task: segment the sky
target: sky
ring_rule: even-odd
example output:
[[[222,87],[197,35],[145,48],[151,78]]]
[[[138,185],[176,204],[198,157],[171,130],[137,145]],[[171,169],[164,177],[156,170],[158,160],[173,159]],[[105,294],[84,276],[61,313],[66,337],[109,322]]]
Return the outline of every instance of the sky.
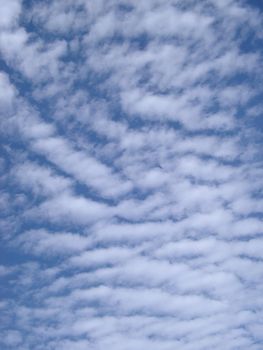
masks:
[[[263,209],[262,104],[263,3],[259,0],[44,0],[0,0],[0,178],[1,182],[0,199],[0,350],[144,350],[263,350]]]

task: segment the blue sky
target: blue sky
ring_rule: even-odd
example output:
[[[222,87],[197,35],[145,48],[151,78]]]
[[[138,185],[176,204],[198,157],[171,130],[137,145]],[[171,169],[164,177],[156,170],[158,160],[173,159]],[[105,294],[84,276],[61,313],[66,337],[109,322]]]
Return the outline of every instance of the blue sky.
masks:
[[[0,0],[0,130],[1,134],[0,169],[1,173],[0,212],[1,249],[0,254],[0,348],[4,350],[104,350],[108,348],[116,350],[263,350],[263,253],[262,189],[263,182],[262,153],[262,2],[231,0],[153,0],[143,1],[121,0],[56,0],[44,1]]]

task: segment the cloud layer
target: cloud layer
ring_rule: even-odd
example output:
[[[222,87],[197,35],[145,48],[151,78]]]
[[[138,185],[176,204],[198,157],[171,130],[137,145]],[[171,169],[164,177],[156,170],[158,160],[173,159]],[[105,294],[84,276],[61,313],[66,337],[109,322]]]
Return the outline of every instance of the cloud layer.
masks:
[[[0,155],[2,190],[0,194],[1,262],[0,349],[69,350],[138,350],[146,348],[154,350],[261,350],[263,342],[263,285],[262,154],[262,124],[259,119],[262,112],[262,9],[245,1],[233,0],[188,0],[112,1],[58,0],[40,1],[0,0],[0,101],[2,149]]]

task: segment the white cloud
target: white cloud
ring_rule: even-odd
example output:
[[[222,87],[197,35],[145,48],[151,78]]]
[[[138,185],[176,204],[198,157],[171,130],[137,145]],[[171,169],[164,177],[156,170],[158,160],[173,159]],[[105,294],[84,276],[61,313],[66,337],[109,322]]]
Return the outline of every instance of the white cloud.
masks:
[[[81,182],[96,189],[106,196],[111,196],[125,193],[131,188],[131,184],[127,180],[126,182],[121,180],[118,175],[114,175],[110,169],[99,161],[98,160],[82,151],[75,151],[68,141],[60,137],[45,138],[47,139],[36,140],[32,145],[34,150],[47,156],[48,159],[68,173],[71,174]]]
[[[11,84],[7,74],[0,72],[0,95],[1,113],[10,111],[10,109],[12,109],[14,101],[16,95],[16,91],[12,84]]]
[[[12,27],[16,25],[19,18],[19,16],[21,12],[21,1],[19,0],[12,0],[8,2],[4,1],[6,0],[1,0],[0,2],[1,14],[0,23],[0,27],[4,28],[8,28]]]
[[[13,171],[13,176],[18,180],[22,187],[25,187],[26,189],[31,190],[35,193],[41,195],[54,195],[64,191],[70,190],[72,183],[68,178],[54,174],[51,169],[47,168],[31,162],[26,162],[17,166]]]
[[[65,254],[65,255],[83,251],[88,246],[89,242],[86,237],[83,237],[77,234],[68,233],[64,232],[48,232],[44,230],[33,230],[26,232],[19,237],[18,243],[22,245],[23,249],[37,255],[42,254],[48,255]]]
[[[103,203],[99,203],[95,201],[69,193],[64,193],[45,201],[41,203],[39,207],[32,208],[25,214],[33,219],[36,215],[36,218],[44,220],[50,220],[51,222],[60,223],[62,219],[65,224],[70,223],[74,225],[81,225],[94,222],[100,219],[107,219],[111,217],[114,213],[113,208],[110,207]]]

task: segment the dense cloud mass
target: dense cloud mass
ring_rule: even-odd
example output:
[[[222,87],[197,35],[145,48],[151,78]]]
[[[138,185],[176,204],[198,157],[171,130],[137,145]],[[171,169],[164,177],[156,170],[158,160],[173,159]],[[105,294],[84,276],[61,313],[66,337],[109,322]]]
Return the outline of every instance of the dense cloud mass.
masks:
[[[0,122],[2,146],[0,157],[1,182],[0,201],[1,256],[0,265],[1,294],[0,307],[0,350],[176,350],[263,350],[263,209],[262,124],[262,68],[263,10],[261,1],[223,0],[48,0],[44,1],[0,0]]]

